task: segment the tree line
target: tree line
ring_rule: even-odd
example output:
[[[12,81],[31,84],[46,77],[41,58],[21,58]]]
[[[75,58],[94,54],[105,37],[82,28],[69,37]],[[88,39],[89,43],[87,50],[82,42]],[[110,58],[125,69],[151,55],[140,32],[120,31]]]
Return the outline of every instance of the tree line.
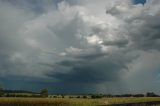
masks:
[[[148,92],[145,94],[127,94],[115,95],[107,94],[109,95],[99,94],[91,94],[91,98],[95,99],[93,98],[99,98],[112,97],[160,97],[160,96],[156,94],[153,92]]]
[[[29,91],[21,90],[5,90],[1,88],[0,89],[0,97],[48,97],[48,93],[49,95],[48,90],[47,88],[41,89],[39,93]]]
[[[44,97],[57,98],[66,98],[64,97],[68,95],[61,94],[60,96],[56,95],[49,96],[48,90],[47,88],[41,89],[39,93],[32,92],[23,90],[3,90],[1,87],[0,90],[0,97],[41,97],[46,98]],[[107,94],[109,95],[99,94],[93,94],[83,95],[71,96],[67,96],[70,98],[90,98],[94,99],[98,98],[115,97],[160,97],[160,96],[156,94],[153,92],[148,92],[145,94],[127,94],[115,95]]]

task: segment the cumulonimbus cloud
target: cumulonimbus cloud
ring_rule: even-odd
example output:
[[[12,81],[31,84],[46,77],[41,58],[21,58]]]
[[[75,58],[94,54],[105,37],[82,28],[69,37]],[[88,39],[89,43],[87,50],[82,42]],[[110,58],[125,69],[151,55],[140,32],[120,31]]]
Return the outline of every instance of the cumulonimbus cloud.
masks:
[[[0,62],[0,72],[1,76],[6,76],[10,75],[40,78],[40,83],[42,78],[50,80],[48,85],[46,81],[44,86],[49,86],[50,82],[54,85],[59,84],[57,88],[63,85],[67,89],[71,88],[76,85],[75,92],[81,91],[80,88],[84,88],[82,92],[90,86],[95,87],[94,91],[101,91],[100,85],[106,85],[109,83],[114,83],[123,82],[124,79],[130,81],[128,76],[132,76],[136,69],[145,74],[145,71],[140,70],[141,68],[136,68],[139,63],[135,63],[136,61],[144,63],[145,58],[148,58],[142,55],[147,55],[153,57],[155,53],[157,58],[159,56],[160,44],[160,21],[158,20],[160,16],[159,12],[160,8],[159,3],[155,0],[147,1],[144,5],[140,4],[133,4],[133,2],[128,0],[120,1],[122,0],[104,0],[100,1],[94,0],[85,0],[76,2],[71,0],[52,2],[54,1],[48,0],[49,1],[36,3],[28,2],[23,2],[24,8],[23,8],[17,4],[21,1],[16,1],[16,6],[13,2],[7,1],[0,1],[0,15],[2,16],[0,19],[1,24],[0,27],[0,43],[1,47],[0,54],[1,61]],[[32,6],[33,4],[40,7],[28,9],[25,7]],[[54,3],[53,7],[48,3]],[[155,66],[152,63],[150,67]],[[155,75],[150,76],[155,78]],[[142,61],[138,59],[141,57]],[[128,83],[125,80],[124,83]],[[151,81],[151,79],[147,79]]]

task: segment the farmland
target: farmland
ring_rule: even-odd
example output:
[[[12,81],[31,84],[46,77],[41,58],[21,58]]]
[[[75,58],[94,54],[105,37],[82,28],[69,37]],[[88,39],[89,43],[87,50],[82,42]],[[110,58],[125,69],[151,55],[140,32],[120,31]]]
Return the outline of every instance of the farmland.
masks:
[[[12,97],[1,97],[0,100],[0,106],[91,106],[106,105],[113,104],[130,103],[145,102],[156,101],[160,101],[160,97],[123,97],[115,98],[117,97],[109,98],[92,99],[90,98],[67,98],[69,97],[61,98],[24,98],[20,97],[22,98]]]

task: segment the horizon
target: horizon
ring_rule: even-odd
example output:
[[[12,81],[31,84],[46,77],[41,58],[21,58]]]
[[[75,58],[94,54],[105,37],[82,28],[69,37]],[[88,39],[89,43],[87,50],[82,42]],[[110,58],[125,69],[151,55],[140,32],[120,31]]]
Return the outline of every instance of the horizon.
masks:
[[[158,96],[160,96],[159,94],[155,94],[154,92],[150,92],[136,93],[125,93],[119,94],[105,93],[107,94],[103,93],[72,93],[74,94],[70,93],[60,93],[52,92],[52,93],[48,91],[48,95],[103,95],[108,96],[106,95],[114,96],[118,96],[131,95],[132,96],[142,94],[144,96],[148,95],[146,94],[148,93],[152,93]],[[7,93],[5,92],[10,93],[34,93],[32,94],[37,93],[41,93],[41,91],[42,89],[46,89],[48,88],[41,88],[40,90],[35,92],[35,91],[28,90],[18,89],[0,89],[0,91],[2,91],[3,93]]]
[[[97,93],[98,94],[139,94],[149,92],[153,92],[159,95],[160,93],[160,20],[159,22],[160,14],[160,1],[154,0],[75,0],[7,0],[0,0],[0,79],[0,87],[8,89],[19,89],[33,91],[33,92],[38,91],[43,88],[48,88],[50,93],[83,94]]]

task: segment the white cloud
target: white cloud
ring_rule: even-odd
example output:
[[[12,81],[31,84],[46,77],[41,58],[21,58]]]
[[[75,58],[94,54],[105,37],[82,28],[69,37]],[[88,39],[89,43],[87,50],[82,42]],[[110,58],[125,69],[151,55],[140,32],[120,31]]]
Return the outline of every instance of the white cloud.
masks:
[[[103,43],[103,42],[98,36],[94,35],[90,36],[86,38],[89,44],[93,44],[94,45]]]

